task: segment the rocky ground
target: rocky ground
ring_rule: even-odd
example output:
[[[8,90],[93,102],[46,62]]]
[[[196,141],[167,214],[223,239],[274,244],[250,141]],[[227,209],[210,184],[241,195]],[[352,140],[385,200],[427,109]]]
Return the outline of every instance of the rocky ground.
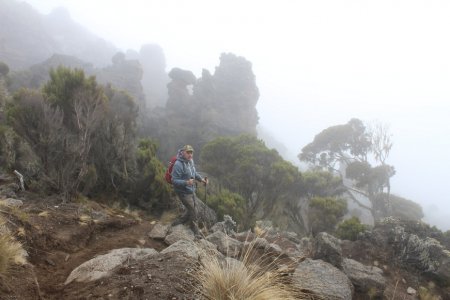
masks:
[[[223,244],[223,234],[219,231],[210,236],[203,242],[195,241],[181,225],[180,233],[164,225],[164,221],[152,219],[141,212],[140,216],[88,200],[69,203],[63,203],[58,197],[41,197],[28,193],[17,193],[16,198],[21,199],[22,204],[6,205],[4,196],[0,212],[7,221],[6,225],[23,245],[28,254],[28,264],[13,266],[6,275],[0,276],[0,299],[198,299],[197,283],[192,275],[202,257],[190,251],[202,244],[213,244],[215,248],[231,257],[240,258],[244,241],[250,237],[248,233],[234,234],[235,248],[231,247],[232,243]],[[426,272],[420,271],[421,267],[409,262],[413,259],[412,254],[406,257],[404,263],[397,257],[401,241],[389,239],[383,240],[382,236],[389,234],[379,230],[379,237],[363,237],[356,242],[340,241],[326,234],[310,239],[301,239],[291,233],[281,233],[269,230],[255,245],[255,253],[272,253],[280,266],[288,266],[286,273],[294,281],[298,278],[311,285],[303,289],[327,299],[326,289],[316,289],[312,277],[318,276],[317,280],[326,280],[327,275],[337,273],[328,279],[334,282],[325,283],[336,292],[337,277],[342,276],[343,285],[348,285],[336,299],[450,299],[450,291]],[[67,281],[73,270],[94,258],[108,253],[112,250],[125,248],[142,249],[155,249],[155,254],[126,252],[124,258],[104,277],[86,280],[76,279]],[[184,233],[187,241],[181,251],[167,251],[175,246],[182,247]],[[98,265],[89,270],[89,274],[96,274]],[[364,275],[349,275],[362,271]],[[356,265],[357,271],[348,271]],[[369,281],[361,281],[367,277],[372,277]],[[425,287],[427,295],[423,291],[420,287]]]

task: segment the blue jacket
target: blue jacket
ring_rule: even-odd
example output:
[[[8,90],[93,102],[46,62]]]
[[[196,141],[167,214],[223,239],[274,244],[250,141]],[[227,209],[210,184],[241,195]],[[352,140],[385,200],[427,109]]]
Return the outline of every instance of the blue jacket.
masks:
[[[195,184],[191,185],[192,186],[187,185],[186,181],[192,178],[194,178],[199,181],[202,181],[203,179],[196,171],[193,160],[187,161],[183,156],[182,151],[178,151],[177,159],[173,167],[172,172],[172,182],[175,192],[185,194],[193,194],[195,191]]]

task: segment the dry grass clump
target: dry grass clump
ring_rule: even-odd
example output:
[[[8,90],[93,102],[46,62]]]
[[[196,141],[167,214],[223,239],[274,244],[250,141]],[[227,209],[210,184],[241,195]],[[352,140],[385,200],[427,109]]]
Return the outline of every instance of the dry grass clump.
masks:
[[[26,253],[19,242],[17,242],[14,238],[9,232],[3,231],[0,235],[0,274],[5,274],[11,264],[15,263],[16,264],[25,264],[26,260],[25,255]]]
[[[273,266],[260,265],[265,259],[255,258],[254,240],[246,250],[241,261],[230,258],[223,259],[209,253],[202,260],[201,265],[195,274],[195,277],[199,283],[198,292],[204,299],[215,300],[271,300],[308,299],[307,297],[296,291],[290,286],[285,283],[285,275]]]

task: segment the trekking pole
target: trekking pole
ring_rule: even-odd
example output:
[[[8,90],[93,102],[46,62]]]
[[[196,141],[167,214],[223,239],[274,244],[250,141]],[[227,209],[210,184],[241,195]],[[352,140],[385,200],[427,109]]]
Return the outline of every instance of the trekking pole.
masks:
[[[204,179],[205,179],[205,205],[207,202],[207,184],[208,178],[206,175]]]
[[[197,187],[197,182],[194,180],[195,184],[195,187],[193,195],[193,203],[195,216],[197,213],[196,208],[196,204],[195,197],[196,199],[195,192],[195,191]],[[190,179],[194,179],[194,178],[195,177],[191,177]]]

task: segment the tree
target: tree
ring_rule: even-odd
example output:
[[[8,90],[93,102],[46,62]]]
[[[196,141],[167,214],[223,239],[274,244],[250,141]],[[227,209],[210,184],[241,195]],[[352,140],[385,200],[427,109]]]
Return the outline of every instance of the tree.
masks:
[[[92,99],[104,98],[102,90],[97,85],[95,78],[92,76],[87,79],[82,69],[71,69],[61,66],[57,68],[50,70],[50,80],[43,86],[43,92],[48,102],[54,108],[58,108],[63,112],[64,124],[68,130],[76,130],[77,124],[75,124],[75,102],[77,96],[79,98],[80,93],[89,94]]]
[[[375,216],[373,209],[376,206],[374,202],[379,200],[375,196],[383,193],[385,187],[387,189],[386,198],[386,210],[389,211],[390,179],[395,173],[394,167],[386,164],[386,160],[393,145],[391,141],[387,126],[376,122],[371,128],[367,128],[360,119],[352,119],[346,124],[333,126],[326,129],[317,135],[311,143],[304,147],[298,157],[301,160],[309,163],[317,168],[325,168],[338,174],[343,177],[354,180],[354,186],[359,190],[354,190],[367,196],[372,202],[372,214]],[[373,166],[374,162],[379,164]],[[351,185],[347,188],[353,188]]]
[[[219,180],[220,187],[241,195],[245,199],[244,218],[244,227],[248,227],[258,218],[275,218],[284,212],[284,205],[288,202],[297,199],[302,189],[301,175],[297,168],[282,159],[276,151],[268,149],[262,141],[251,135],[243,135],[233,138],[218,138],[205,145],[200,158],[202,169]]]
[[[129,198],[131,203],[155,212],[167,208],[170,204],[170,185],[167,184],[164,179],[165,167],[156,157],[157,145],[154,141],[147,139],[140,140],[137,148],[136,161],[137,171],[136,176],[130,185]]]
[[[317,135],[311,143],[304,147],[298,156],[300,160],[322,168],[325,168],[331,171],[338,171],[337,167],[341,161],[348,164],[354,161],[367,161],[367,155],[370,149],[370,138],[362,121],[358,119],[352,119],[346,124],[333,126],[326,129]]]
[[[51,71],[50,79],[43,88],[44,95],[36,91],[23,90],[16,94],[9,110],[10,122],[16,132],[25,139],[39,157],[43,167],[42,179],[46,184],[64,195],[67,200],[80,191],[85,194],[92,192],[112,191],[129,195],[132,181],[140,176],[136,169],[135,157],[136,119],[139,111],[132,97],[125,93],[114,89],[110,85],[105,88],[98,85],[93,77],[86,78],[83,72],[61,67]]]

